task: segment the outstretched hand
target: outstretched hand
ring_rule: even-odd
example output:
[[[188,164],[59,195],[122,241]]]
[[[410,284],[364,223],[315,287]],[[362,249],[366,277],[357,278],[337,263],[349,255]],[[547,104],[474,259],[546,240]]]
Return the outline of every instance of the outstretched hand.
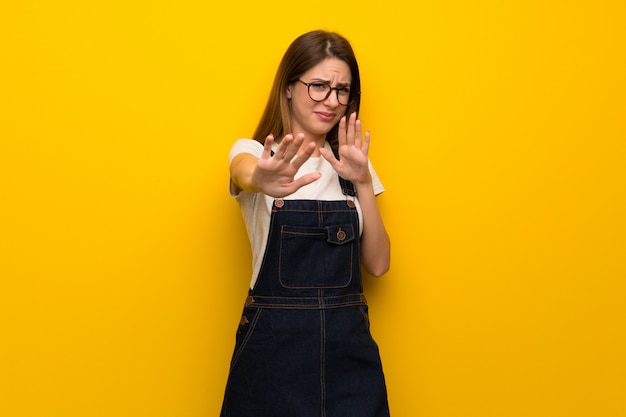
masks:
[[[345,115],[340,121],[338,131],[338,146],[339,159],[336,158],[332,152],[322,148],[320,150],[321,155],[331,164],[339,176],[356,184],[364,184],[371,181],[371,177],[368,164],[368,154],[370,139],[370,133],[366,132],[363,138],[361,130],[361,123],[355,112],[350,115],[348,122]]]
[[[321,177],[321,173],[317,172],[308,173],[296,179],[295,176],[299,169],[310,157],[315,150],[315,143],[310,143],[299,155],[298,152],[303,142],[304,138],[304,134],[299,134],[294,138],[293,134],[288,134],[282,140],[278,146],[274,155],[272,157],[272,146],[274,142],[274,138],[272,134],[266,138],[263,151],[253,172],[252,177],[252,185],[265,194],[277,198],[286,196],[292,194],[300,188],[313,182]]]

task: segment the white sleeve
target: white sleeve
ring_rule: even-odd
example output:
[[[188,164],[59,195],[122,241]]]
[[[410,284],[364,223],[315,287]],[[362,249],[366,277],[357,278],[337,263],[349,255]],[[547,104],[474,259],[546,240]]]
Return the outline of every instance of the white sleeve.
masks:
[[[252,155],[258,158],[261,156],[263,149],[263,145],[259,142],[255,140],[249,139],[238,139],[232,146],[229,153],[229,165],[236,156],[242,153],[247,153]]]
[[[369,165],[369,169],[372,177],[372,180],[374,192],[375,195],[378,195],[385,191],[385,189],[375,171],[371,163],[371,162],[368,161]]]

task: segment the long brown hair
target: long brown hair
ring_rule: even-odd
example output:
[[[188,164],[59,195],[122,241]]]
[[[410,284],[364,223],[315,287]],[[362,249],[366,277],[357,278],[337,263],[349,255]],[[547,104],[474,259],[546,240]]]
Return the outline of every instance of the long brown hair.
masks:
[[[345,38],[337,33],[318,30],[303,34],[294,40],[285,53],[279,65],[265,110],[254,134],[253,138],[263,144],[268,134],[273,134],[277,138],[281,138],[286,134],[291,133],[290,115],[291,115],[289,104],[286,94],[287,87],[296,81],[308,70],[327,58],[337,58],[347,63],[351,72],[351,91],[353,102],[347,106],[345,114],[351,114],[360,110],[360,78],[357,60],[350,44]],[[338,122],[327,134],[326,139],[332,147],[337,148],[337,140]]]

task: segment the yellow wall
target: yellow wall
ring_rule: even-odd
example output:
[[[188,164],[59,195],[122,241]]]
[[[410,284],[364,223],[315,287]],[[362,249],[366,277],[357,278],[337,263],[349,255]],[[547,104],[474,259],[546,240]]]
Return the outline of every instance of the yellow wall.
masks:
[[[3,1],[0,5],[0,237],[0,415],[8,417],[173,417],[218,416],[237,324],[250,273],[250,257],[238,206],[227,194],[227,152],[234,139],[249,136],[256,125],[280,57],[293,37],[315,28],[339,30],[353,42],[363,70],[363,125],[372,132],[371,157],[388,191],[379,199],[392,238],[393,264],[385,279],[366,279],[374,332],[383,356],[394,417],[613,417],[626,415],[625,199],[626,160],[626,7],[624,1],[378,1],[351,3],[171,1]]]

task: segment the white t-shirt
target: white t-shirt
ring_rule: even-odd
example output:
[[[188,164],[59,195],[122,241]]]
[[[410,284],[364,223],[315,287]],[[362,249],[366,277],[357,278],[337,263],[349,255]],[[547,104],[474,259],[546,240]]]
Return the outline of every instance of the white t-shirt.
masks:
[[[272,206],[274,198],[261,193],[250,193],[245,191],[235,192],[235,188],[231,180],[230,187],[230,193],[238,202],[243,215],[253,255],[253,269],[250,287],[253,288],[260,270],[266,247]],[[301,188],[291,195],[284,197],[285,200],[343,200],[347,198],[355,200],[362,232],[362,214],[358,198],[343,195],[337,174],[328,161],[321,157],[310,158],[302,165],[297,174],[296,178],[310,172],[321,172],[321,178]],[[229,156],[229,165],[238,154],[247,153],[260,158],[264,147],[259,141],[248,139],[240,139],[232,145]],[[372,177],[374,193],[378,196],[384,189],[370,162],[369,166]],[[331,150],[330,144],[326,141],[325,148]],[[278,145],[274,143],[274,152]]]

